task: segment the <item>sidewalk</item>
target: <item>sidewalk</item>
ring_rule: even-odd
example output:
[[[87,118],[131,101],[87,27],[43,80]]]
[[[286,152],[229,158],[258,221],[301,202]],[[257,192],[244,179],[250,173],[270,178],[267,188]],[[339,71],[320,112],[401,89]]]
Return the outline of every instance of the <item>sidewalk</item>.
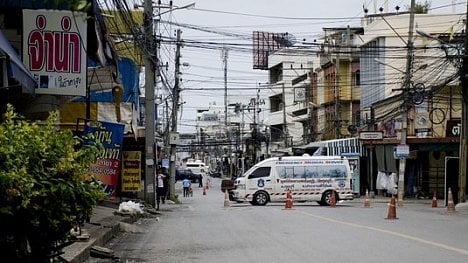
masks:
[[[120,230],[120,222],[133,223],[140,217],[136,215],[121,215],[114,213],[118,211],[118,204],[106,202],[95,207],[93,216],[91,218],[89,223],[85,223],[82,229],[82,233],[86,233],[89,234],[89,239],[85,241],[77,241],[63,249],[64,254],[62,256],[66,261],[74,263],[80,263],[86,261],[90,256],[90,249],[94,246],[103,246],[115,236],[117,235]]]

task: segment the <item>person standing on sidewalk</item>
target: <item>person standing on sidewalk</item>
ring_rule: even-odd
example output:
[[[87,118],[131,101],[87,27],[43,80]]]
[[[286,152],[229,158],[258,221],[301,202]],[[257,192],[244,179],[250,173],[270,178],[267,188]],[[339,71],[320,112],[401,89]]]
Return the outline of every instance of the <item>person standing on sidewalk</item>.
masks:
[[[186,178],[182,181],[183,189],[183,196],[185,197],[189,197],[190,192],[191,182],[188,178]]]
[[[199,174],[198,177],[199,188],[203,187],[203,175],[201,174]]]
[[[165,177],[166,177],[163,173],[161,168],[160,167],[157,171],[156,182],[157,186],[156,189],[157,209],[158,211],[159,209],[160,202],[165,203],[166,189],[167,189],[165,186]]]

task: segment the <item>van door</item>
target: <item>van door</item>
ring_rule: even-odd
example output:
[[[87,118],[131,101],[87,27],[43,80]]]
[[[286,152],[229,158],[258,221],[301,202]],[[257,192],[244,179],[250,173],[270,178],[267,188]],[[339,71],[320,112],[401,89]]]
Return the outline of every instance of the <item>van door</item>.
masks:
[[[252,196],[256,191],[260,190],[263,190],[269,193],[273,191],[273,183],[270,176],[271,171],[271,167],[259,167],[253,171],[248,176],[248,180],[246,180],[246,186],[247,192],[253,191]]]

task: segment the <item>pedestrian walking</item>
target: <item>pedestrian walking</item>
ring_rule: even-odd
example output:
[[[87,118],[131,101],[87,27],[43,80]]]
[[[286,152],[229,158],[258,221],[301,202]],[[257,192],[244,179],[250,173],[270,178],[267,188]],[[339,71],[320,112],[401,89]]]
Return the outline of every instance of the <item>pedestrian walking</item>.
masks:
[[[199,174],[198,178],[199,188],[203,187],[203,178],[202,174]]]
[[[160,203],[162,202],[163,204],[165,203],[166,191],[167,188],[165,184],[167,183],[166,180],[166,176],[163,174],[162,169],[159,168],[157,171],[156,180],[156,192],[157,206],[157,210],[159,210]]]
[[[191,181],[187,178],[186,178],[182,181],[183,189],[183,196],[185,197],[189,197],[191,185]]]

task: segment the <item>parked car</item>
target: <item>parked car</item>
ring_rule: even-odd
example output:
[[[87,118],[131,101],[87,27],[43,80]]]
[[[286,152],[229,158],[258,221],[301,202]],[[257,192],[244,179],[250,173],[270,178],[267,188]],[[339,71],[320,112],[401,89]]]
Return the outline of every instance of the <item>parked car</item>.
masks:
[[[181,181],[187,178],[188,179],[193,183],[196,183],[198,180],[198,175],[194,174],[191,170],[183,167],[177,167],[176,170],[175,180],[177,181]]]
[[[222,174],[220,172],[216,171],[210,171],[209,173],[209,177],[210,176],[214,178],[221,178],[222,176]]]

